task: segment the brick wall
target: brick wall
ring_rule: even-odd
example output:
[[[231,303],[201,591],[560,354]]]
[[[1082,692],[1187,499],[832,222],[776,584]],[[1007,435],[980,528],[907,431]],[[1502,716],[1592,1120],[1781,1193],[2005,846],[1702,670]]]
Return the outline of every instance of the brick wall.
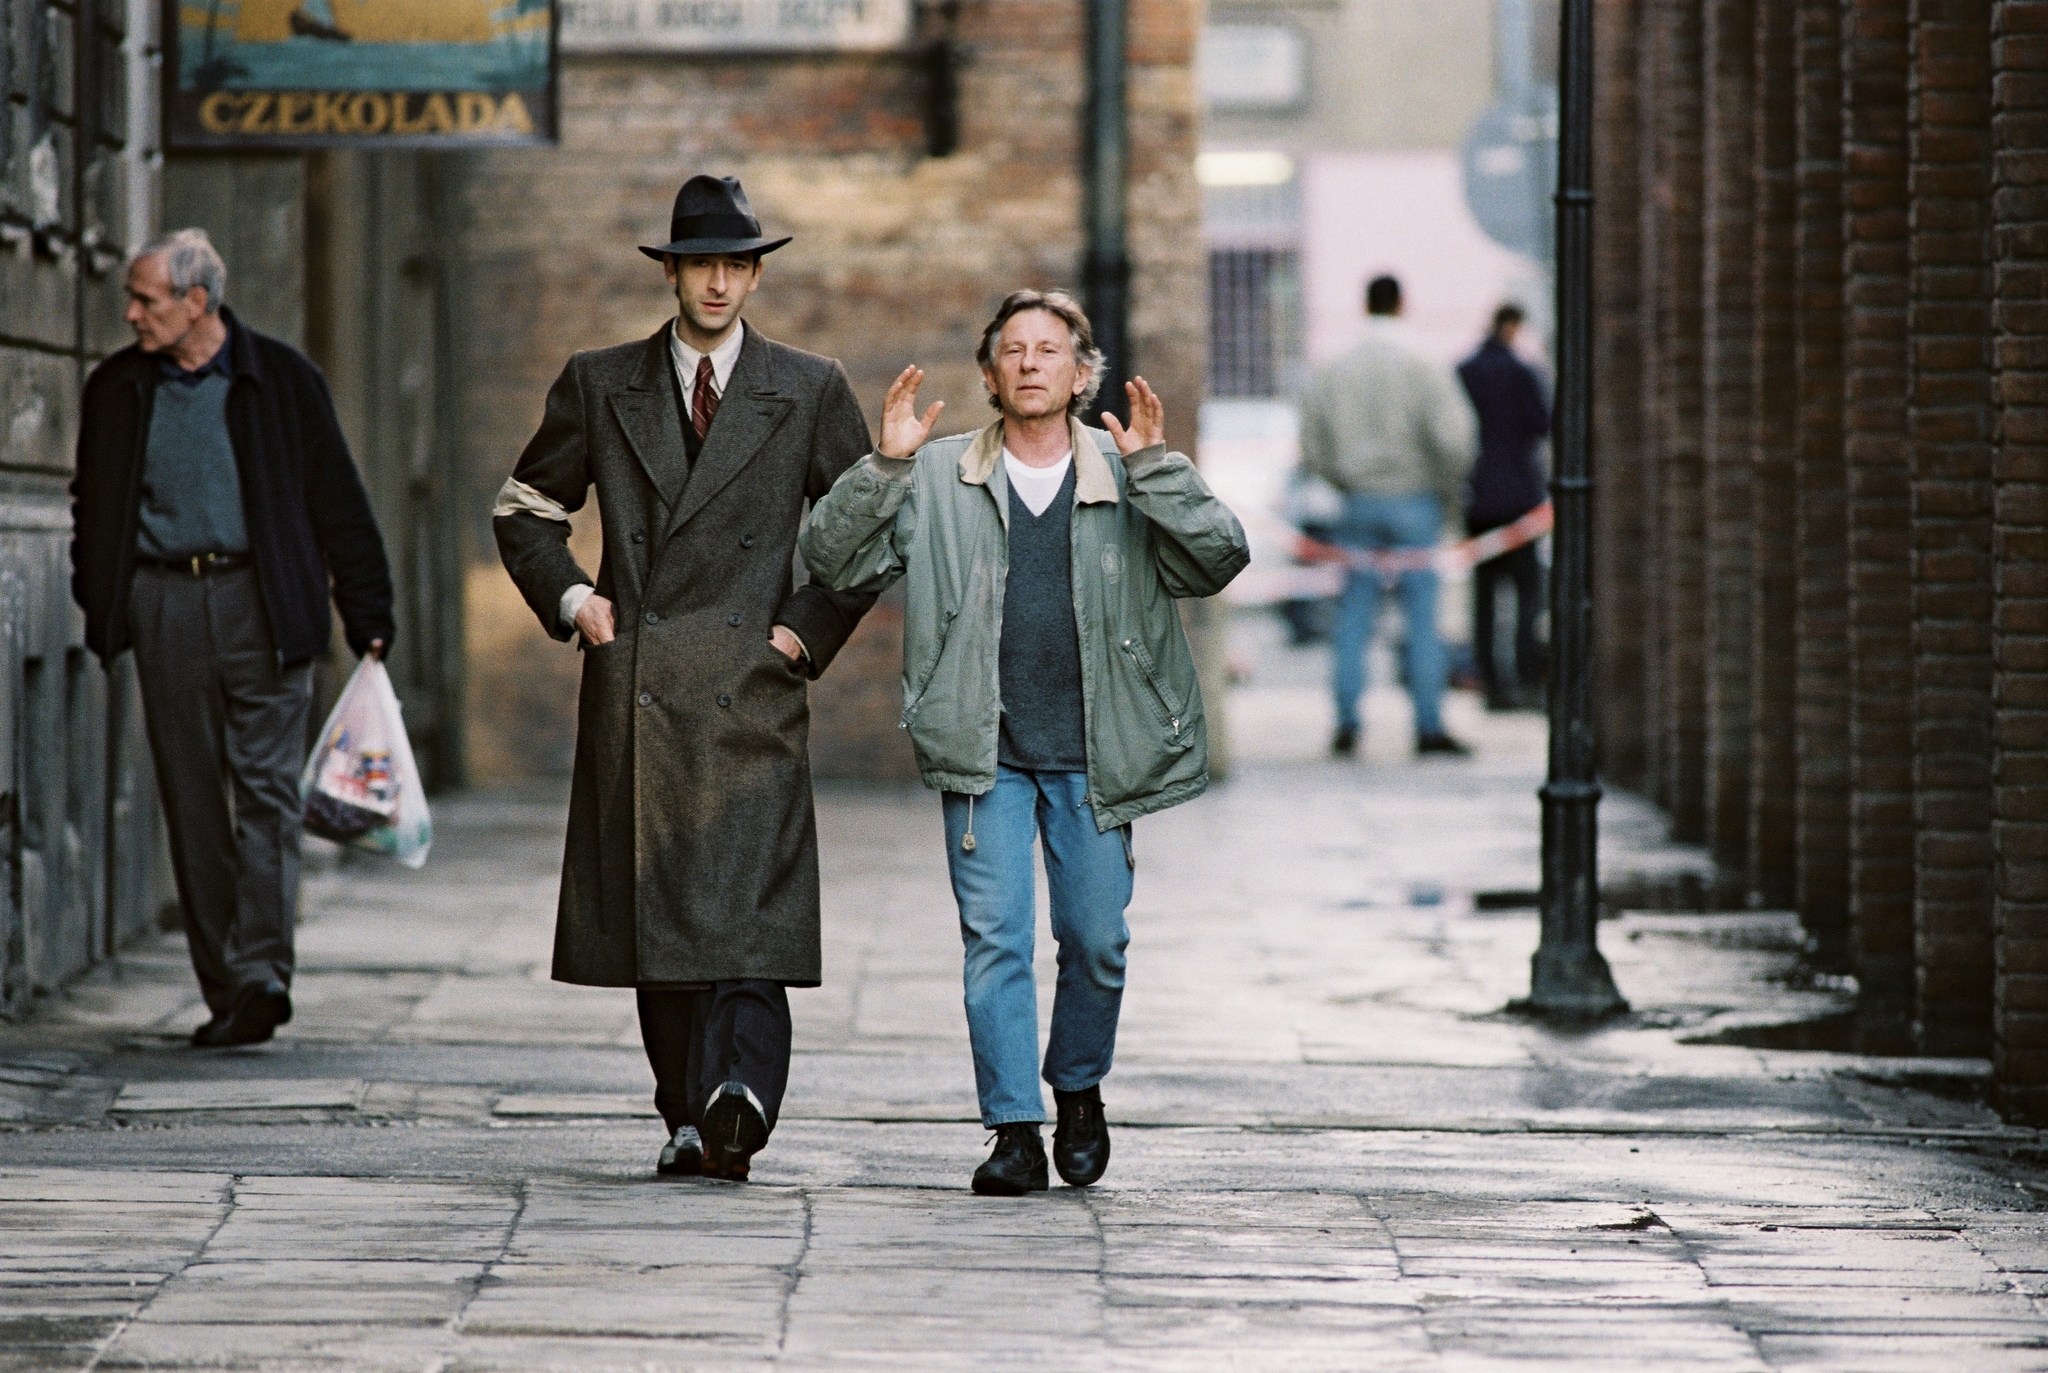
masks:
[[[1993,1064],[1998,1103],[2010,1118],[2048,1125],[2048,4],[2040,0],[2002,0],[1993,7],[1993,169],[1994,371],[1997,397],[1994,532],[1995,792],[1994,842],[1998,863],[1994,934]]]
[[[1643,336],[1639,284],[1641,241],[1639,108],[1636,93],[1638,10],[1633,0],[1600,0],[1595,9],[1595,126],[1603,133],[1594,146],[1594,411],[1592,426],[1595,531],[1593,536],[1596,675],[1595,711],[1602,775],[1618,785],[1639,790],[1644,782],[1645,532],[1641,523],[1646,472],[1642,418]]]
[[[1740,583],[1750,632],[1747,875],[1752,900],[1796,902],[1821,969],[1854,971],[1861,988],[1857,1049],[1876,1054],[1992,1055],[1997,1104],[2012,1120],[2048,1124],[2048,0],[1806,0],[1661,2],[1603,12],[1601,80],[1633,85],[1599,104],[1604,175],[1638,199],[1598,266],[1604,367],[1643,394],[1639,407],[1599,406],[1597,443],[1634,441],[1643,461],[1605,467],[1601,535],[1634,555],[1644,590],[1600,611],[1641,625],[1640,678],[1619,654],[1602,657],[1602,691],[1633,690],[1634,704],[1604,703],[1610,720],[1642,713],[1643,785],[1683,835],[1720,840],[1722,665],[1689,631],[1706,620],[1720,633],[1723,586]],[[1746,420],[1746,562],[1724,561],[1723,451],[1738,413]],[[1643,345],[1633,374],[1621,338],[1634,326]],[[1713,709],[1704,736],[1688,733],[1696,705]],[[1740,387],[1726,373],[1738,352],[1748,368]],[[1746,151],[1746,185],[1734,184],[1738,146]],[[1746,79],[1727,66],[1746,43]]]
[[[1702,275],[1702,452],[1707,600],[1705,604],[1706,840],[1716,863],[1738,875],[1746,869],[1750,818],[1752,508],[1754,249],[1754,0],[1706,0],[1702,25],[1704,192]]]
[[[1910,405],[1913,608],[1913,747],[1915,1042],[1921,1053],[1988,1055],[1991,1036],[1991,486],[1988,245],[1990,53],[1987,8],[1976,0],[1914,0],[1909,118],[1911,214]]]
[[[1702,18],[1699,5],[1681,0],[1661,0],[1647,13],[1657,30],[1653,137],[1657,140],[1653,283],[1657,365],[1646,391],[1656,403],[1657,537],[1662,544],[1660,716],[1662,778],[1658,789],[1677,839],[1696,842],[1706,838],[1706,637],[1701,614],[1706,597],[1703,441]]]
[[[1797,515],[1796,622],[1797,741],[1795,898],[1821,966],[1847,967],[1849,939],[1848,786],[1849,782],[1846,479],[1842,432],[1844,389],[1841,0],[1798,0],[1795,344],[1797,401],[1795,471]]]
[[[1639,505],[1630,518],[1642,550],[1639,571],[1641,703],[1637,739],[1642,755],[1639,790],[1662,807],[1669,804],[1669,641],[1663,585],[1668,571],[1663,514],[1665,408],[1662,389],[1667,375],[1662,325],[1665,294],[1660,288],[1671,219],[1666,199],[1665,165],[1669,148],[1662,127],[1668,104],[1661,95],[1672,26],[1665,6],[1631,5],[1636,39],[1634,86],[1638,93],[1630,136],[1637,146],[1637,263],[1632,324],[1638,348],[1635,426],[1638,437]],[[1596,160],[1609,132],[1604,129],[1595,139]],[[1597,430],[1591,439],[1596,453],[1602,440]]]
[[[948,401],[942,433],[977,427],[989,419],[971,350],[994,303],[1016,286],[1077,288],[1082,247],[1079,165],[1084,10],[1078,0],[988,0],[959,9],[959,151],[944,159],[925,156],[924,70],[910,54],[696,58],[576,57],[563,63],[561,146],[476,155],[467,166],[465,253],[474,265],[466,355],[470,532],[468,596],[471,773],[479,780],[563,771],[573,742],[575,655],[548,644],[497,565],[486,517],[490,500],[536,421],[546,389],[571,351],[647,336],[674,312],[658,269],[633,249],[664,229],[675,188],[694,171],[738,174],[765,223],[797,240],[773,256],[747,317],[773,338],[841,358],[873,422],[888,380],[911,360],[927,367],[926,398]],[[1191,63],[1198,9],[1190,0],[1139,0],[1130,7],[1131,360],[1167,399],[1170,441],[1191,452],[1204,373],[1206,269],[1192,169],[1197,109]],[[821,774],[902,779],[912,774],[899,714],[900,612],[885,598],[812,696],[814,755]],[[595,524],[579,523],[578,551],[595,566]]]
[[[1843,8],[1844,296],[1846,319],[1844,435],[1848,467],[1851,824],[1850,841],[1851,955],[1861,989],[1861,1039],[1866,1052],[1902,1052],[1910,1048],[1913,983],[1912,693],[1910,551],[1910,452],[1906,441],[1907,163],[1905,144],[1908,0],[1847,0]]]
[[[1751,265],[1753,315],[1750,348],[1753,421],[1749,450],[1752,485],[1749,518],[1751,576],[1749,586],[1751,733],[1746,888],[1768,906],[1782,908],[1793,904],[1796,819],[1796,638],[1786,630],[1795,622],[1797,536],[1796,459],[1798,392],[1787,380],[1797,374],[1797,53],[1799,11],[1788,3],[1757,4],[1752,48],[1754,112],[1750,153],[1754,179],[1754,224]]]

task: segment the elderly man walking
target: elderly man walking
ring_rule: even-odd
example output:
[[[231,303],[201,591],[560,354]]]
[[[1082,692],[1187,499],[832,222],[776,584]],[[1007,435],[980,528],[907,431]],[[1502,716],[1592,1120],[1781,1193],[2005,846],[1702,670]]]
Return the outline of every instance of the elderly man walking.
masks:
[[[211,1017],[191,1038],[201,1048],[262,1042],[289,1019],[301,843],[299,776],[305,758],[312,659],[328,649],[331,595],[354,653],[380,654],[393,638],[392,587],[381,537],[319,370],[295,348],[245,327],[223,303],[226,267],[202,230],[184,230],[146,247],[128,268],[126,318],[138,341],[96,367],[85,384],[74,483],[73,594],[85,613],[87,643],[105,664],[133,646],[191,958]]]
[[[1343,547],[1383,554],[1409,554],[1404,563],[1390,568],[1406,622],[1405,674],[1413,708],[1417,753],[1464,755],[1468,749],[1444,730],[1440,706],[1448,675],[1437,625],[1438,578],[1425,556],[1440,540],[1447,510],[1457,508],[1474,454],[1476,419],[1453,374],[1423,353],[1400,320],[1403,306],[1399,282],[1383,275],[1370,281],[1366,293],[1368,326],[1365,338],[1318,374],[1303,404],[1300,433],[1303,467],[1345,493],[1345,511],[1330,539]],[[1361,728],[1359,700],[1365,686],[1365,654],[1372,641],[1383,584],[1379,569],[1352,568],[1346,582],[1333,632],[1333,691],[1337,719],[1332,751],[1343,757],[1355,752]]]
[[[493,523],[505,567],[549,634],[583,648],[578,733],[552,972],[557,981],[633,989],[667,1135],[657,1171],[743,1181],[774,1126],[787,1080],[792,1032],[787,989],[821,983],[819,876],[808,748],[807,681],[823,673],[874,599],[810,584],[792,588],[791,570],[802,509],[870,448],[868,428],[840,364],[769,340],[740,317],[763,278],[763,257],[792,240],[765,237],[737,179],[693,176],[677,194],[667,243],[640,251],[662,263],[678,313],[649,338],[572,356],[548,394],[543,419],[499,496]],[[604,553],[594,581],[569,551],[569,517],[596,489]]]
[[[812,574],[841,589],[876,594],[901,577],[907,582],[903,713],[925,785],[941,792],[947,851],[965,950],[965,1001],[982,1117],[997,1143],[971,1181],[979,1195],[1018,1195],[1048,1187],[1038,1060],[1033,839],[1042,843],[1060,968],[1042,1077],[1054,1088],[1058,1119],[1052,1159],[1066,1183],[1084,1187],[1104,1175],[1110,1148],[1099,1085],[1111,1066],[1125,973],[1135,818],[1199,796],[1208,783],[1204,706],[1175,599],[1217,594],[1249,561],[1244,531],[1185,457],[1164,447],[1164,407],[1142,378],[1129,383],[1130,429],[1105,414],[1108,433],[1079,422],[1103,374],[1086,315],[1063,292],[1015,291],[984,330],[976,357],[999,419],[976,433],[927,442],[943,403],[916,413],[921,370],[907,367],[885,399],[882,442],[815,507],[801,547]]]

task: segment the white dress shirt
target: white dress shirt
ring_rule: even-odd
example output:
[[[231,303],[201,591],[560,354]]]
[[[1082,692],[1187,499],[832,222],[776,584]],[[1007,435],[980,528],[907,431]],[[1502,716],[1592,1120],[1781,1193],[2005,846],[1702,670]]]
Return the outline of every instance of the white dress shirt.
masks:
[[[695,379],[699,361],[707,356],[683,342],[677,329],[672,322],[670,345],[671,358],[686,407],[694,407]],[[712,382],[715,395],[722,397],[743,346],[746,325],[742,322],[730,332],[727,338],[708,354],[712,365]],[[560,600],[559,619],[564,626],[573,627],[576,614],[594,590],[592,586],[580,583],[567,589]]]

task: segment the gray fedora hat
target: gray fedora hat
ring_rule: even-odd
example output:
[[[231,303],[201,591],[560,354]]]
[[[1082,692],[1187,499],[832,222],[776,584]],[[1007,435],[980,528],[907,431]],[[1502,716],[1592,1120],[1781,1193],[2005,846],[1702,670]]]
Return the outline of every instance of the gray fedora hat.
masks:
[[[738,178],[697,175],[686,181],[675,199],[671,222],[670,242],[660,247],[640,246],[640,252],[657,261],[671,255],[746,253],[768,253],[792,241],[792,237],[765,238]]]

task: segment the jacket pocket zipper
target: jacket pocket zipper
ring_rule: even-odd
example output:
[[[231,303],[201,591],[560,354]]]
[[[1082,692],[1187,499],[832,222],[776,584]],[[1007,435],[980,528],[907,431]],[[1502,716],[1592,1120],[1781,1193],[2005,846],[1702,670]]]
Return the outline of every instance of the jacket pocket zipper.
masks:
[[[957,610],[946,614],[941,624],[935,645],[921,671],[916,693],[906,703],[899,721],[899,728],[906,728],[928,691],[950,634],[951,626],[957,616]]]
[[[1121,646],[1138,667],[1160,708],[1160,716],[1168,726],[1172,738],[1178,742],[1181,732],[1181,718],[1169,700],[1157,676],[1149,654],[1137,640],[1126,638]]]

